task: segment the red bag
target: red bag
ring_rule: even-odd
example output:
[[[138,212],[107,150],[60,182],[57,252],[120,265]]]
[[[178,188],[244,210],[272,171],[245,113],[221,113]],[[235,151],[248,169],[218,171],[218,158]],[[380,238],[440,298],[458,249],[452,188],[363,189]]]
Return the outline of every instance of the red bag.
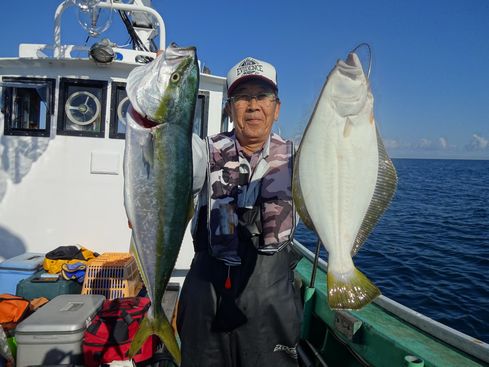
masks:
[[[111,300],[106,300],[84,333],[83,350],[85,366],[90,367],[97,367],[104,363],[127,360],[127,352],[143,318],[150,306],[150,302],[149,298],[143,297],[130,297]],[[133,357],[133,361],[138,362],[149,360],[157,349],[159,342],[159,338],[154,335],[147,339],[138,353]]]
[[[21,297],[10,294],[0,294],[0,324],[12,323],[16,323],[28,315],[29,311],[30,301]]]

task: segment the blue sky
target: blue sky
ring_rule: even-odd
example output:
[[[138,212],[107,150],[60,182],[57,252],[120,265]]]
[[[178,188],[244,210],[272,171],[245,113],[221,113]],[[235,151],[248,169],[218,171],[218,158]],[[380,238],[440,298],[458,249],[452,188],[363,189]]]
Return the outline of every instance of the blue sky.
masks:
[[[181,45],[196,45],[200,59],[214,74],[225,76],[230,67],[246,56],[251,56],[273,63],[277,68],[282,109],[278,127],[284,136],[294,137],[304,130],[322,85],[336,61],[361,42],[368,42],[373,50],[371,85],[375,100],[374,111],[385,144],[392,157],[435,158],[466,158],[489,159],[489,1],[485,0],[339,1],[256,1],[248,2],[212,1],[168,1],[154,0],[153,4],[166,21],[167,43],[174,41]],[[2,43],[0,57],[17,56],[19,43],[52,43],[54,11],[59,2],[55,0],[6,1],[2,5]],[[82,45],[87,37],[77,23],[75,11],[68,11],[63,18],[62,42]],[[114,17],[114,26],[105,36],[122,45],[128,37],[117,35],[119,20]]]

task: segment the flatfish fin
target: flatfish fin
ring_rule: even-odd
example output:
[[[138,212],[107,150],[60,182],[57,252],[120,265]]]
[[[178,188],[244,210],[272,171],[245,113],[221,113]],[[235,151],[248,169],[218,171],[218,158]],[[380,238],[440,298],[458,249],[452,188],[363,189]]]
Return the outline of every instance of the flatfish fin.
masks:
[[[391,201],[396,189],[397,183],[397,174],[394,166],[386,151],[380,135],[377,128],[376,128],[378,151],[378,175],[376,184],[372,198],[360,228],[355,239],[351,252],[352,257],[356,254],[364,243]]]
[[[381,294],[380,290],[361,272],[355,267],[348,273],[337,273],[328,270],[327,277],[328,301],[330,308],[336,310],[357,310],[368,304],[374,299]]]
[[[298,213],[301,219],[307,228],[316,232],[313,222],[308,212],[305,204],[303,198],[302,193],[299,176],[298,171],[299,173],[299,153],[298,151],[296,155],[295,153],[293,176],[292,185],[292,194],[296,210]]]

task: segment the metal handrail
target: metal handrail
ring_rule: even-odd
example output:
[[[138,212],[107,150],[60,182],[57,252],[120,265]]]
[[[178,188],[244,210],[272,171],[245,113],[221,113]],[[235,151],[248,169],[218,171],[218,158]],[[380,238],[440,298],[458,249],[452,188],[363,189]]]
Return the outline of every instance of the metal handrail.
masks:
[[[158,23],[159,27],[160,44],[159,47],[161,50],[165,49],[166,37],[166,31],[163,19],[159,13],[154,9],[150,7],[131,4],[115,3],[109,1],[97,3],[96,7],[105,8],[110,8],[118,10],[146,12],[152,15]],[[61,46],[61,17],[64,11],[68,8],[76,5],[70,0],[66,0],[58,6],[55,12],[54,27],[54,58],[61,58],[62,53]]]
[[[434,320],[399,303],[385,296],[382,295],[374,299],[373,303],[391,313],[400,319],[406,322],[452,346],[482,361],[489,363],[489,344],[461,332]],[[292,244],[294,249],[306,258],[312,263],[315,257],[315,254],[295,239]],[[322,270],[327,273],[327,269],[328,265],[326,261],[320,258],[318,262],[318,267]]]

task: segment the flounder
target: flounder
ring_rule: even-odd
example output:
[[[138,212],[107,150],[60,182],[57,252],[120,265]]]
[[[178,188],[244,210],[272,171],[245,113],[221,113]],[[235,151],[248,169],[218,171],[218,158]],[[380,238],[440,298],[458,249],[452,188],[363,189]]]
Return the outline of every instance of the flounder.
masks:
[[[329,75],[322,90],[301,142],[295,159],[293,183],[293,195],[299,215],[307,227],[315,231],[328,252],[328,303],[332,309],[359,309],[373,300],[381,291],[362,273],[355,267],[352,258],[363,244],[392,199],[397,183],[397,177],[395,169],[387,154],[375,123],[373,111],[373,99],[368,80],[364,73],[358,56],[352,52],[345,61],[339,60]]]

